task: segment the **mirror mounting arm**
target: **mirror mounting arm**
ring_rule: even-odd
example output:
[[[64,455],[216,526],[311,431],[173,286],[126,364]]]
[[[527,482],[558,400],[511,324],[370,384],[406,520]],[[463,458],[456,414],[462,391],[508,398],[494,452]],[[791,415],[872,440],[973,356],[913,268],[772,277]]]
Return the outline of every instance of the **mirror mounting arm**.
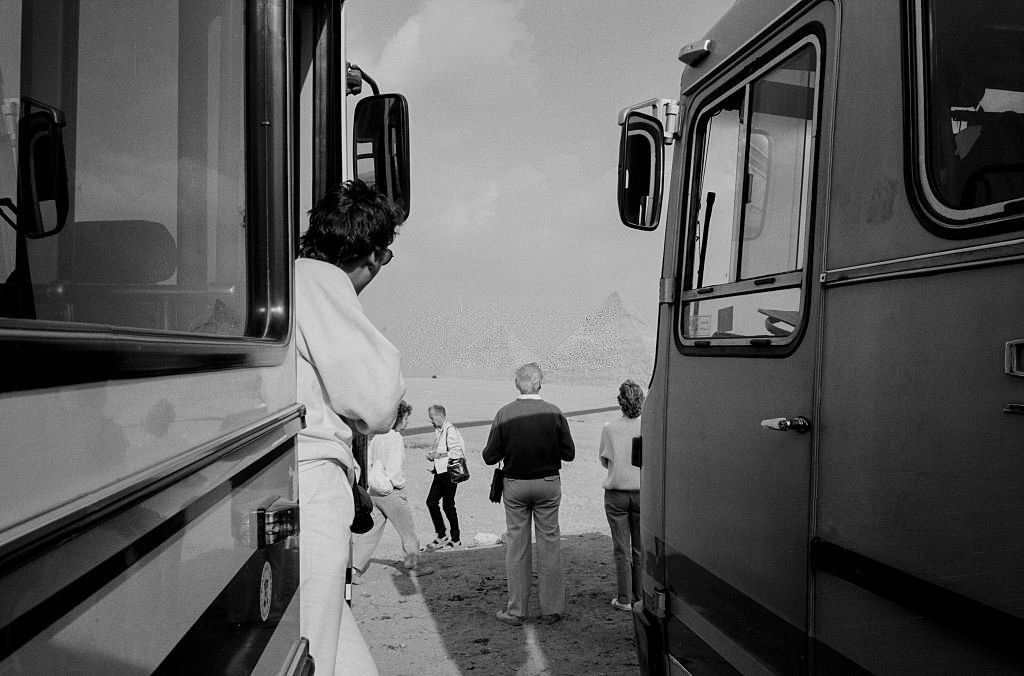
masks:
[[[653,98],[633,105],[620,111],[618,118],[619,127],[623,124],[627,115],[631,112],[639,111],[657,119],[662,125],[665,146],[671,146],[679,134],[679,114],[680,106],[677,100],[658,98]]]
[[[361,91],[361,82],[364,81],[369,84],[374,96],[379,96],[380,92],[379,88],[375,80],[367,73],[356,64],[349,62],[347,64],[347,94],[359,94]]]

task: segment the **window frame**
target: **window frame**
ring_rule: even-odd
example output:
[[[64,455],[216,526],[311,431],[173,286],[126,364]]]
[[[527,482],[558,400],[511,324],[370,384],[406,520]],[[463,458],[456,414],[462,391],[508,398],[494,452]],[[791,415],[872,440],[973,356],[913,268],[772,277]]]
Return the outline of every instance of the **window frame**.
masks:
[[[293,261],[290,150],[292,146],[292,109],[290,81],[290,20],[283,5],[273,0],[245,3],[244,86],[246,157],[246,207],[249,218],[246,245],[248,309],[244,336],[216,336],[108,326],[5,318],[0,321],[0,360],[9,365],[0,378],[0,393],[109,380],[161,376],[241,367],[274,366],[285,362],[291,331],[291,281]]]
[[[820,27],[813,25],[787,38],[786,42],[756,56],[754,62],[747,61],[733,69],[733,76],[697,95],[692,105],[693,112],[689,117],[686,185],[682,249],[678,279],[676,338],[682,353],[696,356],[785,357],[795,351],[807,329],[816,202],[817,172],[820,150],[825,58],[825,38]],[[711,111],[737,92],[743,92],[744,110],[749,111],[753,85],[761,77],[807,46],[812,46],[816,79],[812,112],[811,147],[804,182],[807,198],[801,214],[804,237],[801,267],[797,270],[765,275],[697,288],[692,288],[695,239],[701,191],[698,185],[703,154],[700,146],[706,137],[698,132],[706,122]],[[726,337],[686,338],[687,307],[690,302],[742,296],[772,290],[800,289],[801,322],[788,336]],[[744,141],[741,160],[743,169],[748,167],[752,126],[743,121]],[[742,243],[746,221],[744,217],[739,223],[741,244],[735,265],[737,272],[742,266]]]
[[[1024,228],[1024,209],[1014,208],[1007,211],[1002,206],[1024,202],[1024,195],[1017,199],[969,209],[959,209],[946,206],[932,187],[927,166],[928,130],[927,110],[928,92],[928,58],[924,51],[926,40],[925,4],[933,0],[905,0],[903,16],[903,45],[904,98],[907,104],[904,108],[905,155],[904,163],[910,203],[926,229],[936,235],[949,239],[977,238]]]

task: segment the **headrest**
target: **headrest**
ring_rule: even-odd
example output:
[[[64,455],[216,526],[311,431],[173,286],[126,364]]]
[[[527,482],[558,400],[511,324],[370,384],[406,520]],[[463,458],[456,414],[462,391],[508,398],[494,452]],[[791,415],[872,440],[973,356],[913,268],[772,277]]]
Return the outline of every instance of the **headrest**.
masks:
[[[166,280],[174,274],[177,264],[177,245],[165,226],[157,222],[142,220],[120,220],[116,221],[86,221],[76,222],[66,229],[61,242],[63,246],[68,239],[72,249],[69,268],[61,275],[72,282],[91,283],[152,284]]]

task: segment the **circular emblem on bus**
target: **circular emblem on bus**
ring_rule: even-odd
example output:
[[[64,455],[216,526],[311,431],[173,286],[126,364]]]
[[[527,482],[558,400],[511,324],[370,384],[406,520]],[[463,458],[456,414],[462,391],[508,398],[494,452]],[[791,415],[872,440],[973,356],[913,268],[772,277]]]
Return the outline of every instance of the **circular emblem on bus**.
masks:
[[[259,591],[259,606],[261,621],[266,621],[270,614],[272,599],[272,569],[269,561],[264,563],[261,576]]]

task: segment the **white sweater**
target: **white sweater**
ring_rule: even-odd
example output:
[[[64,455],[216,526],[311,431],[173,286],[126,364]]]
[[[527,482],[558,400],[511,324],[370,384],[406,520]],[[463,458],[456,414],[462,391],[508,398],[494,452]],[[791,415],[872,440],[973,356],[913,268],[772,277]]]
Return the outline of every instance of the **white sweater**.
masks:
[[[604,489],[632,491],[640,489],[641,470],[631,464],[632,438],[640,435],[641,423],[640,418],[630,418],[624,416],[605,424],[602,429],[598,456],[601,463],[609,471],[603,483]]]
[[[404,488],[406,482],[403,465],[405,456],[405,450],[404,439],[400,432],[392,430],[382,435],[377,435],[372,438],[369,445],[369,460],[372,465],[380,464],[386,477],[390,480],[393,487],[397,489]]]
[[[398,405],[407,388],[401,374],[399,352],[373,325],[365,315],[349,276],[338,267],[322,261],[300,258],[295,265],[295,298],[297,369],[297,399],[306,406],[305,428],[298,434],[298,458],[300,462],[332,458],[338,460],[357,472],[351,449],[353,428],[367,434],[388,432],[395,419]]]

